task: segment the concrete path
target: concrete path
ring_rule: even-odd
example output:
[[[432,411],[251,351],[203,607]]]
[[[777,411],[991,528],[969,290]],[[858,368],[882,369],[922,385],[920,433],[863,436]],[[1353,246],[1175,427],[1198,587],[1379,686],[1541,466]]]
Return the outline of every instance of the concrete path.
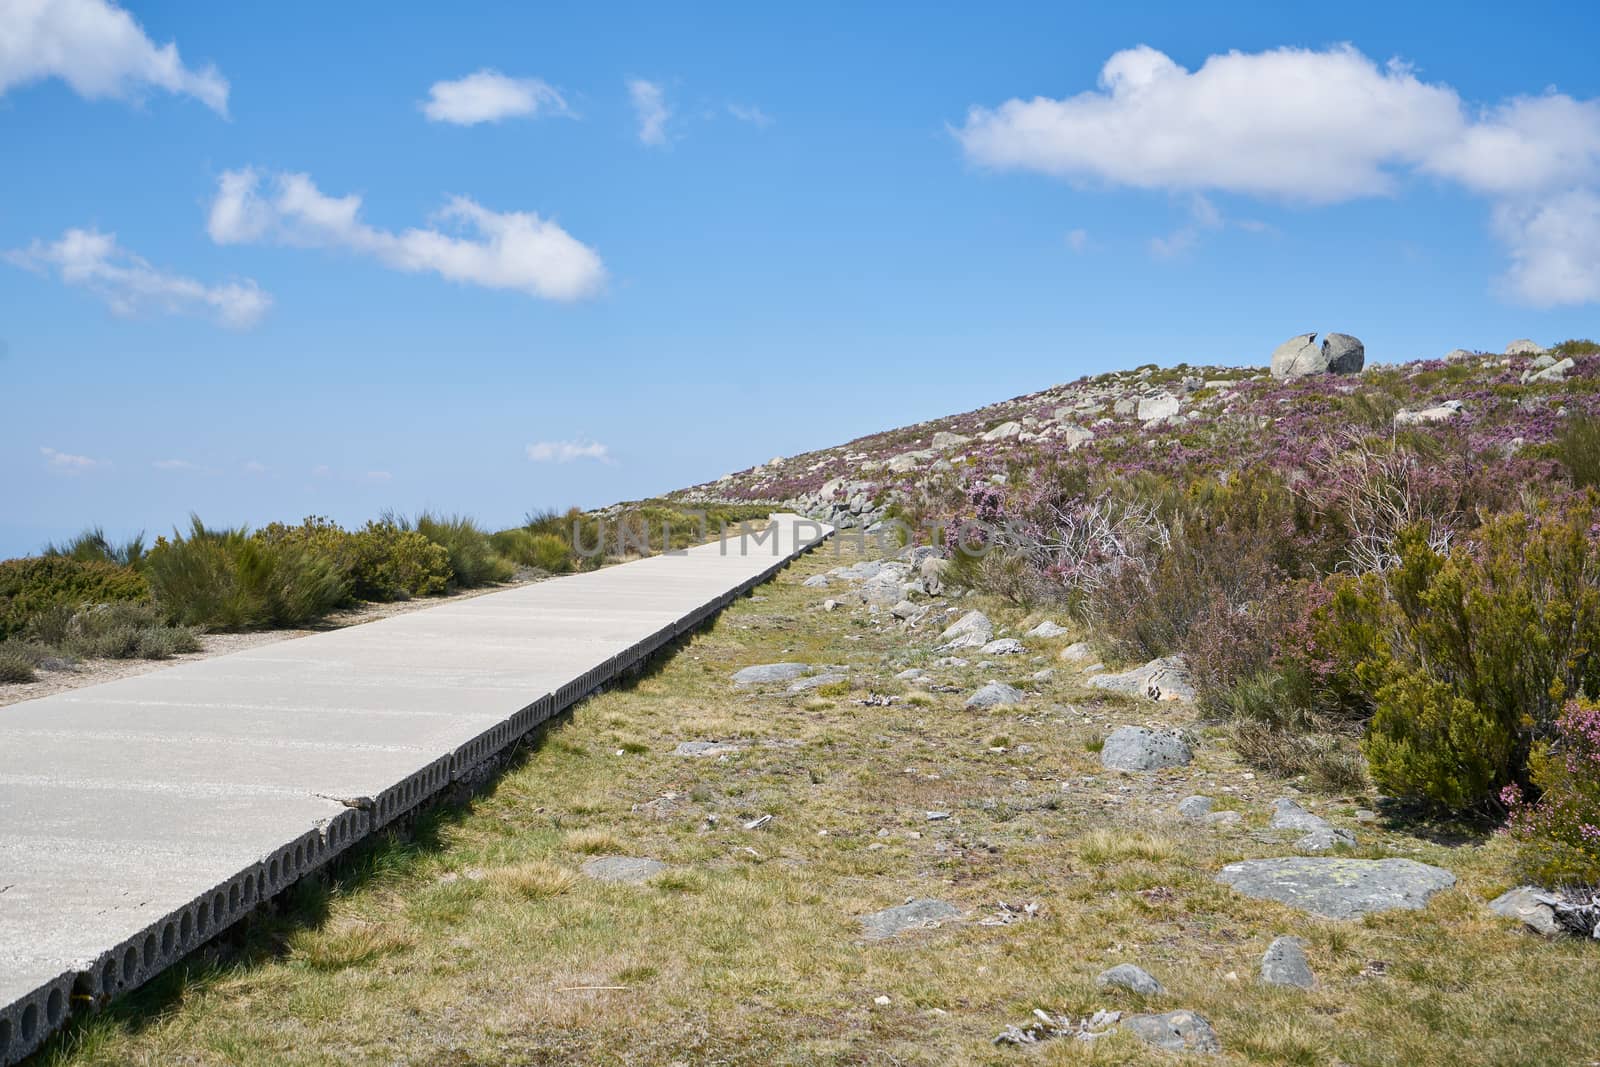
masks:
[[[765,542],[715,544],[487,595],[0,708],[0,1064],[11,1065],[37,1048],[71,1013],[129,991],[358,841],[415,808],[543,722],[762,582],[832,529],[782,514]]]

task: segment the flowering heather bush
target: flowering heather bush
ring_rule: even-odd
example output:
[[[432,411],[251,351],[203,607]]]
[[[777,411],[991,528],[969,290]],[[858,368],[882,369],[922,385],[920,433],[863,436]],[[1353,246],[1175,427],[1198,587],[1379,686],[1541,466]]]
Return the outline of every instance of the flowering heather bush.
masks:
[[[1520,843],[1529,876],[1547,885],[1600,883],[1600,703],[1576,699],[1567,704],[1556,724],[1554,738],[1536,749],[1531,760],[1532,784],[1538,791],[1537,799],[1529,799],[1515,783],[1501,791],[1501,799],[1511,813],[1506,828]]]

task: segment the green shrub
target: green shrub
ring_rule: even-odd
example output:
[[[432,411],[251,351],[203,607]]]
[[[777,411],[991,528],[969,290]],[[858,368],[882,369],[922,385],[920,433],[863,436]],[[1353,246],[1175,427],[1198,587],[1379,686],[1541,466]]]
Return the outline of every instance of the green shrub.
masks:
[[[1511,813],[1506,827],[1519,842],[1526,875],[1544,885],[1600,884],[1600,703],[1578,700],[1569,703],[1558,721],[1554,738],[1536,748],[1531,759],[1531,780],[1538,794],[1535,800],[1526,800],[1522,790],[1513,784],[1501,794]]]
[[[493,546],[499,554],[519,565],[554,573],[564,573],[574,568],[574,553],[567,539],[555,533],[544,532],[536,533],[524,528],[514,528],[491,535]]]
[[[451,566],[447,550],[416,531],[402,529],[392,523],[369,521],[362,529],[350,535],[351,558],[349,572],[352,595],[362,599],[382,601],[441,595],[446,591],[451,575]]]
[[[1600,353],[1600,343],[1587,339],[1570,339],[1554,346],[1548,351],[1557,359],[1568,357],[1575,357]]]
[[[56,609],[37,618],[28,633],[38,643],[71,657],[122,659],[166,659],[176,654],[199,651],[202,645],[195,631],[188,627],[167,625],[156,605],[147,602],[98,605],[72,612]]]
[[[143,532],[120,545],[114,545],[107,539],[102,528],[97,526],[86,530],[71,540],[60,545],[48,544],[44,551],[45,556],[62,556],[86,562],[92,561],[112,563],[136,568],[142,560],[145,549]]]
[[[1600,417],[1584,414],[1570,416],[1554,443],[1555,456],[1567,472],[1574,485],[1579,488],[1600,488]]]
[[[21,651],[0,643],[0,683],[24,683],[36,681],[33,659]]]
[[[443,548],[447,554],[454,584],[461,587],[471,587],[508,580],[514,572],[513,564],[496,552],[487,534],[472,519],[462,516],[440,516],[424,512],[408,527],[399,520],[388,520],[404,528],[413,528],[429,541]]]
[[[101,561],[86,561],[64,556],[46,556],[0,562],[0,639],[23,631],[33,617],[55,606],[77,607],[82,605],[147,599],[150,594],[149,586],[141,575],[127,567]]]
[[[290,536],[279,531],[272,536],[254,536],[246,529],[210,530],[195,515],[187,537],[175,530],[172,539],[159,538],[146,557],[146,569],[151,589],[165,616],[171,621],[227,629],[262,627],[292,627],[314,621],[349,599],[348,582],[336,558],[315,543],[319,535]]]
[[[1513,513],[1497,516],[1447,553],[1432,545],[1421,527],[1408,527],[1396,540],[1397,565],[1387,570],[1336,583],[1327,639],[1349,670],[1349,684],[1368,699],[1374,712],[1363,744],[1376,783],[1386,791],[1452,809],[1483,809],[1506,783],[1526,780],[1530,749],[1553,733],[1558,710],[1571,696],[1600,694],[1600,546],[1594,532],[1600,525],[1600,497],[1592,494],[1561,511],[1547,506],[1532,515]]]

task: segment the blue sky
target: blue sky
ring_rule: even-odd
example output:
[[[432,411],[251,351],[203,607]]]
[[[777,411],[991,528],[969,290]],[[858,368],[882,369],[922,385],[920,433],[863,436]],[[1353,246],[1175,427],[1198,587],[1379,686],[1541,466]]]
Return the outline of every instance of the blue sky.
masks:
[[[1600,71],[1591,58],[1600,12],[1590,5],[1456,4],[1446,19],[1419,5],[1058,5],[615,5],[469,5],[442,19],[435,5],[222,5],[0,0],[0,500],[0,554],[22,553],[95,522],[118,534],[165,531],[194,510],[216,525],[325,514],[355,523],[385,508],[458,510],[504,526],[534,507],[601,504],[676,488],[783,455],[1141,362],[1259,363],[1292,333],[1340,330],[1363,337],[1371,361],[1600,334]]]

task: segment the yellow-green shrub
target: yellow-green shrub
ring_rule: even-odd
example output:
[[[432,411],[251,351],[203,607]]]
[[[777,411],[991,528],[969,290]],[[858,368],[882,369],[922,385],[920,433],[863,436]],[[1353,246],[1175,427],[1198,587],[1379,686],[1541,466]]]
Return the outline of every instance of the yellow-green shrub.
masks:
[[[130,568],[107,562],[75,559],[67,556],[40,557],[0,561],[0,639],[21,632],[33,617],[56,605],[74,608],[87,604],[110,603],[148,599],[150,591],[145,579]]]

